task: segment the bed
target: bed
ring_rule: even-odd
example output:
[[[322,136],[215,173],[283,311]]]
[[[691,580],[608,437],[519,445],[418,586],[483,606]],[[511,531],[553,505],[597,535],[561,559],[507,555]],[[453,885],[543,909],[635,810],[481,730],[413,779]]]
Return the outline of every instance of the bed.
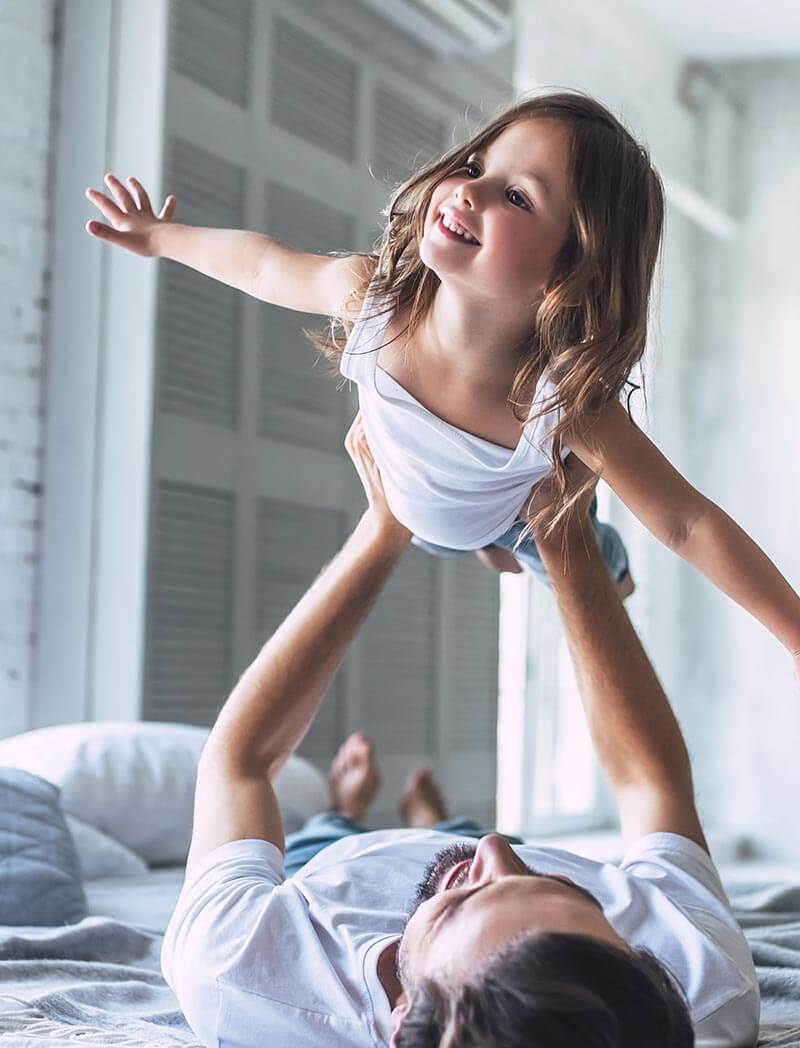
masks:
[[[130,725],[111,729],[111,741],[98,726],[82,726],[65,745],[63,728],[57,742],[58,760],[39,739],[29,749],[14,740],[0,740],[0,765],[26,766],[34,776],[45,770],[58,782],[61,804],[72,822],[72,837],[80,846],[86,914],[80,920],[56,926],[0,924],[0,1045],[27,1048],[55,1045],[115,1046],[198,1045],[159,969],[161,939],[183,883],[184,864],[164,857],[186,852],[193,783],[180,782],[175,769],[194,764],[204,737],[185,733],[185,726],[158,726],[159,730]],[[776,1048],[800,1048],[800,867],[771,867],[750,863],[723,867],[721,875],[752,948],[762,992],[762,1023],[759,1044]],[[324,802],[324,782],[319,773],[297,764],[277,793],[290,827]],[[101,850],[126,846],[122,841],[100,841],[85,830],[80,815],[100,820],[99,811],[116,824],[117,833],[139,844],[133,858]],[[174,803],[164,826],[164,785],[156,771],[168,751],[171,777],[169,795]],[[114,804],[131,805],[124,784],[136,794],[141,823],[129,817],[123,826]],[[131,748],[147,770],[132,769]],[[104,803],[94,811],[99,793]],[[98,774],[105,788],[98,792]]]

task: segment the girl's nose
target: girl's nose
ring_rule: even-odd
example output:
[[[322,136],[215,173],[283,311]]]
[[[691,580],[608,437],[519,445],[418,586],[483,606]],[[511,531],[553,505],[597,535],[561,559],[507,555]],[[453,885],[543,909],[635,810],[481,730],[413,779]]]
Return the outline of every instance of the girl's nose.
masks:
[[[454,191],[454,195],[459,205],[470,210],[475,210],[475,205],[477,201],[478,193],[477,187],[471,182],[467,181],[463,181]]]

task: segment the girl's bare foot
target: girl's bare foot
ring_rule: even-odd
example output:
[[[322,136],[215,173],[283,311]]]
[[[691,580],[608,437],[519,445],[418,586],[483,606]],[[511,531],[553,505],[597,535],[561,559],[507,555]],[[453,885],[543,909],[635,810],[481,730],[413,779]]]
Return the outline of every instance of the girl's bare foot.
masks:
[[[405,825],[417,828],[431,828],[435,823],[449,818],[443,794],[430,769],[417,768],[410,773],[397,809]]]
[[[525,570],[514,555],[504,548],[492,545],[475,551],[480,561],[491,570],[500,573],[508,572],[515,573],[521,573]]]
[[[350,735],[341,745],[331,765],[329,776],[329,784],[331,808],[357,820],[364,818],[381,784],[381,774],[377,765],[374,742],[360,731]]]
[[[617,590],[622,600],[624,600],[635,591],[635,585],[631,576],[628,572],[623,578],[616,583]]]

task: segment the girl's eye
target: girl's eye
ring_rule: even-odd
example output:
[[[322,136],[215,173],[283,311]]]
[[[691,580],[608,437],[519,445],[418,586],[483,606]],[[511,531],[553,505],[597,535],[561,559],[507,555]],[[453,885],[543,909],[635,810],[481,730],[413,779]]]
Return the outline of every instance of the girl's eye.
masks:
[[[509,190],[509,200],[513,195],[519,199],[520,203],[514,205],[523,209],[529,209],[527,202],[523,196],[517,190]],[[469,162],[464,165],[464,169],[469,174],[472,169],[479,173],[479,166],[474,162]]]

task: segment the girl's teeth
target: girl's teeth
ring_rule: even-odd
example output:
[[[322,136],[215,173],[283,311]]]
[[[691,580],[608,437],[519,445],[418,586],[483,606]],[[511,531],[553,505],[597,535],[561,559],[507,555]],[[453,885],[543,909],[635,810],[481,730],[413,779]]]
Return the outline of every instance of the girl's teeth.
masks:
[[[442,222],[447,228],[471,242],[477,243],[474,237],[461,227],[447,218],[446,216],[442,216]]]

